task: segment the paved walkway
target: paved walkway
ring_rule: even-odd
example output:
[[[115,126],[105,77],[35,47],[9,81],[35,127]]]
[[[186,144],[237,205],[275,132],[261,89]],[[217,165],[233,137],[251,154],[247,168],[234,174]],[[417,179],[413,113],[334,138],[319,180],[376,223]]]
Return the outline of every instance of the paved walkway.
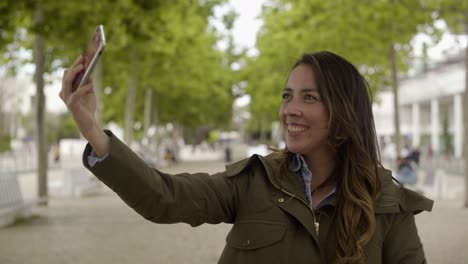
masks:
[[[189,263],[197,264],[216,263],[225,243],[225,237],[230,227],[229,225],[203,225],[197,228],[192,228],[186,224],[162,225],[154,224],[145,220],[124,204],[115,194],[108,190],[97,196],[78,199],[53,199],[47,208],[35,208],[34,218],[0,230],[0,264],[64,264],[68,263],[79,264],[110,263],[114,264],[139,263]],[[422,213],[416,217],[420,235],[424,245],[428,263],[455,264],[468,263],[468,209],[461,209],[461,201],[441,201],[436,203],[432,213]],[[213,162],[187,163],[163,169],[168,172],[191,171],[202,171],[215,172],[223,170],[223,162]]]

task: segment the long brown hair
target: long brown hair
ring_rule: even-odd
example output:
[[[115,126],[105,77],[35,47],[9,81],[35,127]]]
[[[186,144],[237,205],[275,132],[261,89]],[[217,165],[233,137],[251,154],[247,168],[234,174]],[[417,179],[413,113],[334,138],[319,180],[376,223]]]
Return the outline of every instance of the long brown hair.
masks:
[[[378,178],[378,168],[380,164],[380,160],[373,116],[370,90],[365,79],[352,64],[343,58],[331,52],[324,51],[315,53],[305,54],[296,62],[293,69],[299,65],[304,64],[311,66],[314,72],[320,95],[330,114],[329,121],[330,134],[329,141],[330,146],[335,152],[336,166],[334,170],[334,179],[337,185],[336,230],[337,242],[336,263],[368,263],[364,248],[374,234],[376,226],[374,203],[380,191],[380,182]],[[286,148],[283,152],[284,156],[282,170],[286,170],[292,154]]]

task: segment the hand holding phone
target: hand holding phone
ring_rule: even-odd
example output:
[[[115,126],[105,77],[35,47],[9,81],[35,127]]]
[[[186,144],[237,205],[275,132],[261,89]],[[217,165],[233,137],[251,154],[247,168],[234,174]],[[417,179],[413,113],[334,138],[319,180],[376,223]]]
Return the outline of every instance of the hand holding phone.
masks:
[[[83,70],[77,74],[72,84],[72,93],[77,89],[83,85],[87,83],[101,55],[104,50],[106,43],[105,39],[103,26],[99,25],[96,29],[86,49],[82,54],[83,60]]]

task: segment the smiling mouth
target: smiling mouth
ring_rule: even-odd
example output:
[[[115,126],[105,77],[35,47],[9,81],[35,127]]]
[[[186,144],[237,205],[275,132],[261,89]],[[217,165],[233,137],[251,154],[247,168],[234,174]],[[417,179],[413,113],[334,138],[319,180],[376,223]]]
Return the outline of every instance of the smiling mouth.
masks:
[[[287,125],[287,129],[288,133],[299,133],[305,131],[307,128],[303,126],[291,125]]]

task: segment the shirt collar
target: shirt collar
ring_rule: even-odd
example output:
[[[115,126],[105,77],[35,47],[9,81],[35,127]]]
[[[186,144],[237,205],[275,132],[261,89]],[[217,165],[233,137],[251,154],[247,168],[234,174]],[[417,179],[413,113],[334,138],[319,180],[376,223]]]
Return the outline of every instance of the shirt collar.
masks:
[[[291,165],[291,170],[295,171],[296,172],[300,171],[301,168],[307,168],[307,165],[302,155],[298,154],[294,154],[292,158]]]
[[[300,178],[303,185],[305,195],[310,204],[312,204],[312,200],[310,187],[310,183],[312,178],[312,174],[309,169],[307,165],[303,156],[299,154],[294,154],[291,161],[290,165],[290,169],[297,173]],[[336,205],[336,188],[333,188],[319,203],[315,208],[315,210],[327,204]]]

